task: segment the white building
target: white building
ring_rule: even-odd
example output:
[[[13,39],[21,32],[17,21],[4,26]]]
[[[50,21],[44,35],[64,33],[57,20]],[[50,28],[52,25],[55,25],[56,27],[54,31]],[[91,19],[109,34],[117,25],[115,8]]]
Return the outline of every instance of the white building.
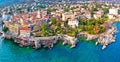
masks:
[[[10,20],[12,16],[9,14],[7,14],[3,13],[2,15],[2,19],[5,21],[9,20],[9,18]]]
[[[111,19],[115,19],[115,18],[118,14],[118,9],[116,8],[111,8],[113,9],[109,9],[109,11],[108,18]]]
[[[69,25],[73,28],[78,27],[79,23],[80,22],[76,19],[71,19],[69,20],[68,21],[68,25]]]
[[[114,8],[113,9],[109,9],[109,14],[118,15],[118,9]]]

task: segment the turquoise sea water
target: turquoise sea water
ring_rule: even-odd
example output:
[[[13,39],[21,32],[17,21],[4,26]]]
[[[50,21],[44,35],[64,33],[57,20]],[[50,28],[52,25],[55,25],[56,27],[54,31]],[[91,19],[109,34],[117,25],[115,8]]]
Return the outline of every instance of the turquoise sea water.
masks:
[[[20,47],[11,40],[4,40],[0,39],[0,62],[120,62],[120,32],[118,32],[116,35],[117,38],[115,43],[110,44],[105,50],[102,50],[101,47],[102,47],[101,45],[95,46],[95,43],[91,41],[79,41],[79,43],[78,43],[76,48],[70,49],[69,46],[63,46],[60,44],[55,45],[54,48],[50,49],[46,49],[42,48],[37,50],[27,47],[23,47],[23,48]],[[120,30],[120,23],[117,23],[117,27],[119,31]]]

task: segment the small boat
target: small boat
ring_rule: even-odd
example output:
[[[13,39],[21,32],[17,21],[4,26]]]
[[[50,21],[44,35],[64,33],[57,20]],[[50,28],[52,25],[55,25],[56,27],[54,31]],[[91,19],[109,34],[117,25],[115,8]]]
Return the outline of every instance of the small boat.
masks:
[[[98,45],[98,42],[96,42],[96,45]]]
[[[103,51],[106,47],[105,44],[102,48]]]

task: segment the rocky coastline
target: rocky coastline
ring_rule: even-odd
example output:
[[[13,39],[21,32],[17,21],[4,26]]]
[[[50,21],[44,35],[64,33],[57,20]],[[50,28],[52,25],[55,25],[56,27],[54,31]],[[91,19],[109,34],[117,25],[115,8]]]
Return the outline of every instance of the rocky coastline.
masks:
[[[36,49],[43,47],[50,48],[52,48],[54,45],[55,44],[58,42],[59,39],[61,43],[62,42],[63,45],[67,44],[72,46],[70,47],[73,48],[76,46],[76,45],[78,41],[77,38],[68,36],[63,34],[60,34],[56,36],[42,37],[34,37],[26,38],[20,37],[22,38],[18,37],[15,37],[2,32],[0,33],[2,33],[2,37],[5,39],[13,39],[15,43],[19,44],[21,47],[26,46],[30,46]]]
[[[61,43],[62,42],[63,45],[67,44],[72,46],[70,47],[73,48],[76,46],[76,45],[78,41],[78,38],[74,37],[71,37],[67,35],[61,34],[55,35],[57,36],[42,37],[32,37],[26,38],[28,37],[24,38],[26,37],[15,37],[7,34],[3,32],[0,33],[2,33],[2,37],[5,38],[9,39],[13,39],[15,43],[18,43],[21,47],[26,46],[30,46],[36,49],[43,47],[52,48],[54,45],[55,44],[58,42],[59,39]],[[106,32],[99,34],[95,35],[91,35],[85,32],[81,32],[77,35],[79,36],[83,36],[88,38],[85,40],[89,40],[98,39],[96,43],[96,45],[100,44],[103,45],[102,49],[104,49],[108,46],[106,45],[113,43],[111,42],[115,42],[116,37],[115,39],[115,33],[117,33],[118,32],[116,27],[112,25]]]

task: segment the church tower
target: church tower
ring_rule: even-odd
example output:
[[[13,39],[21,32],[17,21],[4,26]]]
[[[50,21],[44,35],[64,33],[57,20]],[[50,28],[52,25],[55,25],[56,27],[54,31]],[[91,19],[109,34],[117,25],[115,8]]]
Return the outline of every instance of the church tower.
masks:
[[[24,22],[22,18],[20,20],[21,25],[23,26],[24,24]]]
[[[37,18],[41,18],[40,10],[38,10],[37,14]]]

